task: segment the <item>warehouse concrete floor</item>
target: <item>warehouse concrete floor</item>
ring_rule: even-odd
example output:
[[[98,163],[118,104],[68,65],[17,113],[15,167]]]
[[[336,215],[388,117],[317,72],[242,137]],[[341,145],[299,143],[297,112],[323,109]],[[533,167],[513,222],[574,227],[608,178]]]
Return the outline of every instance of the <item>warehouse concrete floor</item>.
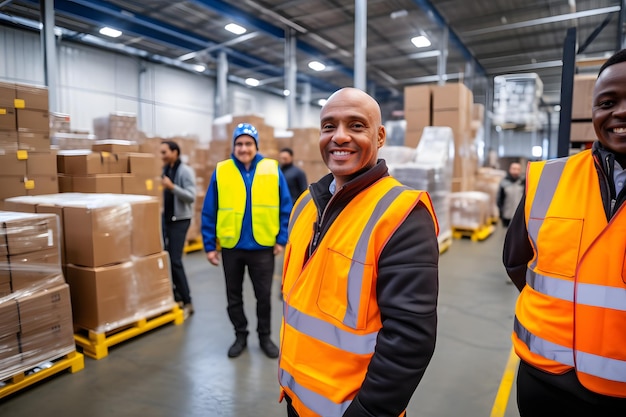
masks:
[[[185,257],[196,313],[182,326],[169,325],[112,349],[108,357],[98,361],[85,358],[85,369],[75,374],[64,373],[27,390],[0,401],[0,416],[129,417],[141,416],[160,417],[211,417],[216,416],[261,417],[285,416],[284,404],[278,404],[277,361],[264,357],[251,333],[248,350],[238,359],[227,359],[226,352],[233,340],[232,328],[227,318],[224,284],[221,268],[211,267],[200,252]],[[517,289],[505,283],[505,273],[500,261],[504,230],[500,227],[486,241],[455,240],[449,250],[440,257],[439,333],[436,352],[423,380],[411,401],[408,410],[408,417],[483,417],[494,416],[517,417],[514,385],[508,405],[500,413],[491,414],[511,347],[510,336]],[[277,343],[281,312],[276,280],[273,300],[274,338]],[[248,279],[246,289],[246,310],[251,322],[251,329],[255,328],[253,295]]]

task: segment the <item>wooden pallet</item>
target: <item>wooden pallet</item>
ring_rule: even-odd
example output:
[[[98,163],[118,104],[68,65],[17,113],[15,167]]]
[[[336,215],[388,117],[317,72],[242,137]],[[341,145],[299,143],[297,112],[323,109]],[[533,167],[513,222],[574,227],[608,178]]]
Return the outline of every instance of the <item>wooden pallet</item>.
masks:
[[[460,239],[464,237],[469,237],[473,241],[480,241],[484,240],[490,236],[494,232],[495,228],[492,224],[488,224],[480,227],[476,229],[462,228],[452,228],[453,231],[452,234],[455,239]]]
[[[4,385],[0,387],[0,399],[17,392],[66,370],[68,370],[72,373],[76,373],[84,368],[84,355],[74,351],[52,361],[52,366],[33,372],[37,367],[32,368],[24,372],[17,373],[4,381]]]
[[[441,233],[438,237],[439,253],[441,254],[447,251],[451,245],[452,243],[452,232],[450,231],[446,231],[448,232]]]
[[[487,221],[488,226],[490,224],[496,225],[499,221],[501,219],[497,216],[491,216]]]
[[[188,253],[198,251],[200,251],[204,249],[203,243],[201,238],[196,238],[198,239],[191,240],[186,243],[183,249],[184,253]]]
[[[85,329],[77,331],[74,336],[77,345],[82,347],[84,354],[89,357],[98,360],[108,356],[108,349],[111,347],[157,328],[173,322],[177,326],[184,322],[183,310],[177,305],[175,307],[161,314],[152,317],[141,319],[128,325],[122,327],[108,332],[100,333]]]

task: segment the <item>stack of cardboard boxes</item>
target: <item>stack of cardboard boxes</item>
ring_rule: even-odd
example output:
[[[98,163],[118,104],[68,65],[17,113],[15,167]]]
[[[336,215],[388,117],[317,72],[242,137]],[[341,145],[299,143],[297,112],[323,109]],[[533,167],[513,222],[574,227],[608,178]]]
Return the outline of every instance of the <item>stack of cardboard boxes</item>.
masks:
[[[320,136],[320,130],[317,128],[295,128],[289,130],[294,133],[291,139],[291,143],[288,143],[286,137],[281,140],[283,144],[288,146],[280,146],[283,147],[289,147],[293,149],[294,153],[294,165],[299,167],[305,172],[308,182],[312,183],[317,181],[322,177],[329,173],[327,166],[325,165],[321,156],[319,144]]]
[[[591,120],[592,116],[592,109],[593,91],[597,75],[578,74],[574,76],[574,83],[572,105],[572,119],[570,137],[570,142],[592,142],[596,140],[596,134]]]
[[[94,135],[100,140],[115,139],[121,140],[138,141],[139,135],[137,125],[137,119],[134,114],[117,112],[118,113],[112,113],[107,116],[97,118],[93,120]]]
[[[59,151],[57,157],[59,174],[59,187],[61,192],[100,193],[148,195],[158,197],[160,193],[160,163],[157,155],[145,153],[139,153],[139,147],[135,142],[110,140],[108,141],[95,141],[92,146],[92,150],[75,150]]]
[[[72,321],[72,311],[68,286],[65,282],[61,268],[58,218],[52,214],[34,214],[0,211],[0,381],[32,368],[42,363],[56,359],[75,350]]]
[[[168,255],[163,250],[161,234],[161,220],[158,200],[152,197],[128,195],[68,193],[44,196],[10,198],[4,202],[8,209],[30,212],[56,211],[59,215],[62,233],[62,257],[71,294],[75,326],[100,333],[119,328],[133,322],[171,309],[174,305]]]
[[[489,196],[489,215],[491,219],[495,219],[499,218],[499,210],[497,206],[497,197],[500,183],[506,175],[506,171],[502,170],[485,167],[479,168],[476,178],[475,190],[483,192]]]
[[[0,200],[12,196],[45,194],[58,192],[56,168],[56,156],[50,149],[48,101],[48,92],[46,88],[14,84],[0,83]]]
[[[428,85],[410,86],[405,88],[405,116],[407,123],[405,138],[405,145],[413,147],[418,145],[425,127],[430,126],[450,127],[453,131],[455,153],[452,186],[452,191],[464,191],[473,189],[473,180],[478,164],[478,157],[473,141],[477,125],[470,123],[473,119],[473,94],[466,86],[460,83],[450,83],[443,85]]]
[[[455,192],[450,194],[450,220],[452,229],[469,230],[478,230],[489,224],[491,210],[489,194],[477,191],[469,191],[467,192]]]

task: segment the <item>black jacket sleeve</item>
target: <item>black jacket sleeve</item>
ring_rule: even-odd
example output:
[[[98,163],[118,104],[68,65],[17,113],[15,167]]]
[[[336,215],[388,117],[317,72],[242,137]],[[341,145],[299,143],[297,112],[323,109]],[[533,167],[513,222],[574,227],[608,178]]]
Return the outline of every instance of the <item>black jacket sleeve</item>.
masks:
[[[375,352],[369,365],[365,379],[357,396],[345,413],[343,417],[397,417],[406,408],[411,397],[423,376],[434,351],[437,325],[438,267],[439,250],[432,217],[424,206],[419,204],[411,213],[390,239],[381,254],[378,267],[377,297],[382,319],[382,328],[378,335]]]
[[[526,272],[528,262],[533,258],[534,254],[528,235],[524,214],[525,198],[525,194],[522,198],[510,223],[506,234],[503,251],[503,263],[506,269],[508,275],[517,288],[521,291],[526,284]]]

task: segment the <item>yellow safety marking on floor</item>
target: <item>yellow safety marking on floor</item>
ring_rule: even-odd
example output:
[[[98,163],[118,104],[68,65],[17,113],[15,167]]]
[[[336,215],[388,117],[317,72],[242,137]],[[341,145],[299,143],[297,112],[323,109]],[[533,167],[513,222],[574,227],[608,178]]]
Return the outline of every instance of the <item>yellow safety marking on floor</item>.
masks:
[[[490,416],[491,417],[503,417],[506,411],[512,387],[515,377],[516,370],[519,363],[519,358],[512,347],[510,353],[500,384]]]

